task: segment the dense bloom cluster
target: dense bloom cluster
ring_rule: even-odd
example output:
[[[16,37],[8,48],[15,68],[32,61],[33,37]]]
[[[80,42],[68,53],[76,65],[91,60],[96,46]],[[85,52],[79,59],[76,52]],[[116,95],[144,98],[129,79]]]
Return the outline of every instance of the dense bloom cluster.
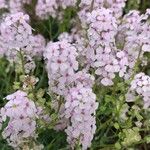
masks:
[[[131,11],[123,17],[122,21],[121,22],[118,26],[116,35],[114,37],[115,41],[114,45],[117,52],[117,49],[121,49],[123,51],[124,55],[128,61],[128,64],[126,60],[126,67],[128,67],[128,70],[125,71],[125,66],[123,70],[124,70],[125,79],[129,79],[132,73],[134,67],[137,62],[137,61],[141,60],[142,61],[142,65],[146,65],[147,64],[147,60],[143,57],[143,55],[145,52],[149,52],[149,35],[146,34],[149,32],[150,28],[148,21],[149,14],[149,10],[146,10],[148,11],[144,14],[140,15],[139,11]],[[110,48],[113,49],[115,48]]]
[[[123,18],[122,23],[118,28],[118,33],[116,38],[116,42],[118,46],[124,50],[127,54],[129,62],[129,68],[133,69],[134,66],[137,60],[138,59],[142,59],[143,57],[144,52],[149,52],[149,46],[150,46],[149,42],[150,38],[148,32],[149,34],[150,29],[150,25],[147,20],[149,15],[149,10],[145,13],[146,14],[140,15],[139,11],[131,11],[126,15]]]
[[[56,11],[58,8],[58,6],[56,0],[38,0],[36,7],[36,15],[42,19],[47,19],[50,17],[48,16],[56,17]]]
[[[79,86],[90,89],[90,87],[91,89],[94,83],[94,76],[90,75],[91,74],[86,73],[86,70],[81,70],[83,71],[80,71],[75,74],[70,82],[70,85],[67,87],[66,88],[67,90],[66,91],[69,91],[71,87],[78,86],[79,88]],[[55,129],[58,131],[58,130],[62,130],[66,128],[68,126],[69,122],[69,118],[67,118],[65,114],[67,110],[67,108],[65,108],[65,104],[61,104],[61,106],[59,106],[60,100],[53,100],[53,104],[52,106],[57,112],[59,109],[59,120],[56,125]],[[66,98],[65,98],[68,94],[68,92],[65,92],[64,95],[64,99],[66,104]]]
[[[16,13],[12,14],[9,14],[2,23],[0,27],[1,34],[0,37],[1,40],[0,41],[1,48],[0,49],[0,54],[1,56],[5,55],[10,62],[15,62],[19,63],[19,60],[21,56],[23,60],[25,73],[29,73],[29,72],[34,70],[36,66],[34,60],[35,57],[40,58],[42,58],[44,49],[45,49],[45,40],[43,36],[39,34],[37,35],[33,35],[31,26],[27,23],[29,23],[29,16],[22,13]],[[19,55],[21,54],[22,56]]]
[[[83,150],[88,148],[89,147],[90,147],[92,139],[96,129],[96,123],[94,115],[95,115],[95,112],[98,106],[98,103],[96,103],[96,95],[92,92],[91,88],[87,88],[82,86],[83,85],[79,85],[70,89],[66,97],[65,109],[66,109],[65,113],[65,117],[68,118],[70,118],[70,124],[65,131],[66,131],[67,135],[68,135],[67,140],[71,145],[73,147],[77,144],[78,140],[82,146],[82,148]]]
[[[123,13],[123,9],[125,6],[125,2],[128,0],[104,0],[103,4],[103,8],[104,7],[108,8],[113,11],[114,16],[117,18],[121,17]]]
[[[75,75],[74,81],[74,85],[78,86],[77,85],[79,86],[80,85],[84,87],[92,88],[95,82],[95,80],[94,76],[86,72],[88,71],[85,70],[81,70],[83,71],[78,71]]]
[[[28,24],[29,18],[29,16],[22,13],[17,13],[9,15],[8,15],[2,23],[0,27],[1,37],[3,38],[3,42],[4,46],[8,48],[9,49],[19,49],[24,47],[28,45],[29,44],[29,40],[32,33],[32,29],[30,25]]]
[[[73,41],[73,36],[66,32],[64,32],[60,34],[58,38],[59,41],[64,41],[65,40],[70,43],[74,42]]]
[[[22,91],[18,91],[8,96],[7,95],[6,99],[9,100],[3,108],[1,108],[1,116],[3,121],[6,121],[7,116],[9,119],[8,125],[4,130],[2,134],[4,139],[6,139],[11,146],[15,148],[16,147],[17,147],[25,142],[26,142],[26,138],[36,138],[36,132],[35,134],[36,126],[36,118],[38,118],[37,114],[37,110],[36,106],[33,101],[29,100],[26,93]]]
[[[23,49],[24,52],[28,55],[33,57],[36,56],[42,57],[45,47],[45,40],[43,36],[39,34],[38,35],[34,35],[30,36],[29,40],[29,44],[25,47]]]
[[[125,96],[127,96],[127,101],[134,101],[135,92],[140,96],[143,98],[144,103],[144,107],[145,109],[149,107],[150,107],[150,76],[146,75],[144,74],[146,73],[140,73],[136,75],[134,79],[131,83],[131,87],[129,93]],[[130,94],[130,99],[128,95]],[[132,95],[134,96],[131,96]]]
[[[0,9],[7,8],[6,1],[7,0],[0,0]]]
[[[30,4],[31,2],[31,0],[0,0],[0,9],[8,9],[10,13],[24,12],[24,5],[26,4]]]
[[[81,7],[81,11],[78,14],[81,20],[83,26],[87,25],[86,24],[87,18],[87,14],[93,10],[97,9],[104,8],[111,10],[113,12],[113,16],[115,16],[117,18],[121,17],[121,16],[123,12],[124,11],[122,11],[125,6],[125,4],[126,0],[90,0],[92,1],[85,0],[81,0],[80,7]]]
[[[88,62],[90,62],[92,67],[96,68],[96,69],[95,73],[100,76],[101,82],[101,83],[106,86],[114,84],[113,83],[112,79],[115,78],[115,73],[119,73],[120,77],[123,77],[128,65],[128,59],[125,52],[117,49],[115,46],[115,37],[117,34],[117,27],[118,29],[117,21],[115,17],[113,17],[113,13],[109,9],[101,8],[102,9],[97,9],[88,14],[88,20],[89,28],[87,32],[88,34],[89,42],[89,46],[87,50],[87,56]]]
[[[44,54],[46,61],[47,59],[47,67],[49,79],[49,83],[52,91],[55,93],[62,95],[64,95],[66,88],[70,83],[71,82],[73,77],[74,77],[75,71],[77,71],[78,67],[78,63],[76,59],[77,55],[77,52],[75,47],[69,43],[65,41],[60,41],[62,42],[48,43]]]
[[[88,20],[89,28],[87,32],[88,32],[88,36],[90,43],[90,45],[94,47],[95,48],[99,46],[108,46],[110,47],[112,43],[113,45],[114,39],[115,34],[116,36],[117,30],[117,22],[115,17],[113,17],[112,11],[108,10],[110,9],[100,8],[102,9],[98,9],[94,10],[90,13],[88,13]],[[92,34],[94,35],[92,40]]]
[[[66,8],[71,6],[75,6],[75,5],[77,1],[75,0],[68,0],[70,1],[64,0],[38,0],[36,7],[36,15],[41,19],[48,19],[50,16],[54,18],[57,16],[57,18],[61,14],[58,14],[59,8],[61,8],[66,9]]]
[[[30,4],[31,0],[9,0],[9,4],[7,5],[9,5],[9,9],[11,13],[22,12],[24,12],[24,4]]]
[[[27,4],[29,5],[31,2],[31,0],[0,0],[0,9],[7,9],[10,13],[23,12],[24,12],[24,5]]]
[[[68,136],[68,142],[72,145],[70,146],[74,147],[77,141],[80,140],[80,143],[84,148],[85,149],[90,146],[91,141],[95,132],[95,117],[93,116],[95,112],[97,104],[95,101],[95,96],[93,99],[92,97],[94,94],[91,90],[92,87],[94,82],[94,77],[87,73],[86,74],[86,70],[83,70],[76,73],[76,72],[78,68],[78,62],[76,61],[77,53],[76,48],[70,45],[72,44],[67,43],[67,40],[62,40],[61,42],[51,43],[49,43],[46,49],[45,56],[47,59],[47,68],[49,76],[49,84],[51,89],[52,87],[52,91],[56,93],[64,96],[65,105],[62,104],[60,108],[59,109],[59,115],[60,119],[57,124],[55,128],[57,130],[61,130],[67,127],[66,132]],[[79,89],[81,88],[86,91],[87,89],[87,94],[89,93],[92,98],[86,101],[86,97],[83,96],[85,106],[88,106],[90,103],[93,107],[93,112],[89,112],[87,113],[85,109],[85,117],[83,113],[83,118],[87,118],[87,116],[89,116],[91,120],[83,120],[83,122],[77,120],[73,120],[76,114],[72,114],[74,110],[74,109],[78,109],[78,105],[75,106],[77,107],[69,107],[67,106],[69,102],[69,96],[71,96],[73,89]],[[88,128],[84,129],[83,128],[78,130],[79,124],[84,127],[84,124],[88,123]],[[56,110],[57,108],[58,110],[58,103],[60,102],[55,102],[54,106]],[[79,135],[73,135],[77,130],[78,134]],[[70,117],[66,115],[70,113]],[[81,140],[79,137],[81,133]],[[53,86],[52,83],[56,83]],[[84,110],[80,110],[82,111],[84,114]],[[75,85],[75,87],[71,87]],[[67,56],[67,58],[64,57]],[[80,116],[80,114],[77,115]]]
[[[34,150],[42,149],[43,145],[38,144],[37,137],[39,129],[47,128],[51,127],[57,131],[62,130],[66,132],[67,136],[67,140],[72,150],[81,145],[83,150],[87,150],[91,145],[92,140],[96,131],[96,112],[98,105],[96,98],[100,101],[102,100],[102,106],[97,115],[100,123],[107,122],[105,114],[101,120],[101,112],[107,111],[108,103],[116,108],[107,115],[113,119],[112,115],[117,115],[114,126],[117,130],[121,122],[129,125],[128,120],[137,119],[136,126],[141,124],[147,128],[146,122],[142,124],[141,119],[145,114],[141,117],[134,111],[141,111],[140,104],[144,105],[145,112],[150,106],[150,76],[143,73],[137,73],[139,68],[148,64],[148,57],[147,53],[150,52],[150,21],[149,23],[150,11],[148,8],[144,15],[136,10],[130,11],[126,14],[123,13],[123,9],[127,0],[38,0],[32,3],[32,0],[0,0],[0,9],[3,14],[3,18],[0,23],[0,57],[6,58],[6,77],[12,68],[10,77],[14,75],[16,79],[11,81],[13,90],[19,90],[4,99],[9,101],[1,108],[0,115],[0,128],[4,122],[9,122],[2,132],[2,137],[7,140],[9,145],[16,149],[29,149],[29,145]],[[35,9],[35,14],[31,14],[31,21],[28,14],[24,14],[30,7]],[[134,102],[136,100],[136,105],[131,106],[126,102]],[[115,83],[115,90],[110,87],[104,88],[104,86],[111,86]],[[143,68],[142,72],[148,72],[148,68]],[[48,80],[45,74],[45,65],[47,70]],[[119,147],[123,145],[120,141],[120,136],[119,139]],[[31,29],[40,27],[38,31]],[[39,24],[34,23],[32,21],[39,21]],[[132,119],[131,112],[135,112]],[[48,93],[52,97],[48,99]],[[34,103],[31,99],[37,100]],[[118,96],[117,102],[114,100]],[[118,147],[118,143],[113,144]],[[129,81],[132,81],[129,87]],[[50,90],[47,91],[48,85]],[[116,102],[116,106],[114,106],[114,102]],[[126,90],[128,91],[125,97]],[[49,114],[53,115],[50,118]],[[25,7],[26,4],[30,6]],[[122,129],[120,128],[120,135]],[[95,139],[99,138],[97,135]],[[56,27],[51,26],[54,24]],[[44,27],[43,31],[40,30]]]
[[[122,20],[118,21],[117,17],[114,14],[113,10],[104,8],[95,9],[91,12],[86,13],[86,21],[88,40],[90,42],[84,41],[89,44],[80,44],[83,45],[87,45],[83,48],[86,49],[86,55],[87,64],[95,68],[96,69],[95,73],[99,76],[103,85],[107,86],[113,84],[113,79],[115,78],[115,74],[118,73],[120,77],[124,77],[125,79],[129,79],[132,73],[132,70],[136,63],[138,59],[142,59],[142,65],[146,65],[146,61],[143,57],[144,52],[149,52],[149,35],[147,35],[149,28],[149,24],[147,20],[149,15],[149,9],[144,15],[140,15],[138,11],[132,11],[125,15]]]

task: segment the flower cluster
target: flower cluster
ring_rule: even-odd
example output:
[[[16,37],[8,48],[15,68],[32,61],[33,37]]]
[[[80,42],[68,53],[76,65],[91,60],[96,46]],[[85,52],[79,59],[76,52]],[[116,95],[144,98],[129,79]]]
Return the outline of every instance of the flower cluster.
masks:
[[[0,0],[0,9],[2,9],[7,8],[6,1],[4,0]]]
[[[140,59],[144,65],[146,64],[145,60],[143,57],[144,52],[149,52],[149,42],[150,38],[148,32],[149,34],[150,29],[150,25],[148,21],[149,14],[149,10],[146,10],[148,11],[144,14],[140,15],[139,11],[131,11],[123,17],[122,22],[122,23],[118,28],[118,32],[116,38],[116,45],[120,48],[122,48],[127,55],[129,63],[129,68],[130,68],[127,73],[127,77],[125,78],[129,78],[130,74],[138,59]]]
[[[74,85],[77,86],[78,85],[79,86],[80,85],[85,87],[92,88],[95,82],[95,80],[94,76],[86,72],[88,71],[84,70],[81,70],[83,71],[78,71],[75,75],[74,81]]]
[[[97,9],[88,14],[88,19],[89,28],[87,31],[89,42],[89,47],[87,50],[87,58],[91,64],[91,66],[95,68],[96,69],[95,73],[100,76],[101,82],[104,86],[113,85],[113,81],[111,80],[115,78],[115,73],[119,73],[119,77],[123,77],[128,65],[128,57],[127,57],[125,52],[118,49],[115,45],[115,37],[117,34],[117,27],[118,29],[117,21],[115,17],[113,17],[113,13],[109,9],[101,8],[102,9]]]
[[[43,55],[43,54],[45,47],[45,40],[43,36],[39,34],[38,35],[34,35],[30,36],[29,40],[29,44],[25,47],[24,46],[23,51],[29,56],[34,57],[34,56],[38,57],[42,57]]]
[[[25,66],[24,67],[25,73],[28,73],[34,70],[36,65],[35,66],[35,62],[33,60],[34,57],[41,58],[42,58],[44,49],[45,49],[45,40],[43,36],[39,34],[37,35],[33,35],[32,32],[32,28],[29,24],[29,16],[19,12],[19,13],[10,14],[6,16],[5,20],[1,23],[0,30],[1,33],[0,38],[1,39],[0,43],[1,47],[0,54],[1,56],[5,55],[10,62],[15,62],[19,64],[19,62],[21,56],[24,62],[21,62],[20,63],[24,63]]]
[[[36,120],[38,117],[37,112],[37,108],[33,101],[29,100],[26,93],[22,91],[18,91],[6,97],[6,98],[8,101],[4,107],[2,108],[1,109],[1,116],[3,121],[6,121],[7,118],[9,118],[8,126],[5,128],[2,134],[4,139],[6,139],[11,146],[15,148],[24,143],[28,141],[25,140],[28,138],[36,138]]]
[[[78,63],[76,59],[77,55],[77,52],[75,47],[69,43],[65,41],[60,41],[53,43],[49,42],[44,53],[45,58],[47,61],[47,66],[49,81],[50,86],[52,91],[55,93],[62,95],[64,95],[65,92],[67,88],[71,82],[75,74],[75,70],[76,72],[78,68]]]
[[[11,13],[24,12],[24,5],[26,4],[30,4],[31,2],[31,0],[0,0],[0,9],[6,9]]]
[[[77,86],[79,87],[80,86],[85,88],[92,89],[92,87],[94,83],[94,76],[90,75],[91,74],[86,73],[86,70],[82,70],[82,71],[77,72],[73,77],[71,81],[69,86],[66,87],[67,90],[65,91],[69,91],[72,87]],[[57,112],[58,110],[59,116],[59,120],[56,125],[55,129],[58,131],[59,130],[63,130],[68,126],[69,122],[69,118],[67,118],[65,114],[68,108],[65,108],[65,104],[67,103],[65,98],[68,94],[68,92],[65,92],[64,95],[64,99],[65,103],[62,103],[60,106],[61,101],[59,100],[53,100],[52,106]]]
[[[54,18],[57,16],[58,18],[58,14],[59,8],[67,9],[66,8],[71,6],[75,6],[75,5],[77,1],[75,0],[68,0],[70,1],[64,0],[38,0],[36,7],[36,15],[41,19],[48,19],[50,16]]]
[[[122,13],[123,13],[123,9],[125,6],[125,4],[126,0],[90,0],[92,1],[85,0],[81,0],[80,7],[81,9],[78,14],[83,26],[87,25],[86,24],[87,18],[88,13],[92,11],[93,10],[99,9],[101,8],[105,8],[111,10],[113,12],[113,16],[115,16],[117,18],[121,17]]]
[[[50,17],[48,16],[56,17],[56,11],[58,8],[58,6],[56,0],[38,0],[36,7],[36,15],[42,19],[47,19]]]
[[[9,0],[8,6],[9,6],[10,13],[24,12],[24,4],[30,4],[31,2],[31,0]]]
[[[63,129],[67,126],[66,132],[68,136],[68,141],[71,145],[73,148],[76,144],[79,139],[81,141],[79,142],[83,147],[85,150],[88,146],[89,147],[94,135],[96,127],[95,124],[95,119],[94,115],[98,105],[95,100],[96,98],[95,94],[93,93],[91,88],[92,88],[94,81],[94,77],[89,74],[86,73],[86,70],[83,70],[76,73],[77,69],[78,69],[77,54],[76,48],[74,47],[69,43],[65,40],[66,41],[62,41],[48,44],[45,52],[44,55],[47,61],[47,69],[49,77],[49,84],[52,91],[53,92],[60,95],[64,96],[65,105],[61,104],[60,109],[57,102],[54,104],[54,108],[59,110],[59,114],[60,120],[57,124],[55,129],[58,130]],[[77,95],[73,94],[74,89],[80,92]],[[76,115],[79,117],[84,117],[79,119],[81,120],[76,119]],[[84,105],[83,108],[78,107],[81,105]],[[88,124],[86,129],[85,127],[84,129],[85,124]],[[82,95],[80,99],[78,95]],[[78,135],[74,135],[77,131]],[[76,103],[76,105],[72,104]],[[74,95],[74,97],[71,96]],[[77,113],[78,110],[78,115]]]
[[[88,43],[86,40],[81,40],[84,42],[77,42],[76,46],[85,50],[84,54],[86,58],[87,65],[89,65],[95,69],[95,73],[99,76],[102,84],[106,86],[113,85],[113,80],[116,75],[114,74],[119,73],[120,78],[130,79],[133,69],[139,58],[142,62],[142,66],[147,64],[147,60],[143,57],[145,52],[149,52],[149,35],[147,34],[149,31],[149,22],[147,21],[149,16],[149,10],[144,14],[140,15],[138,11],[131,11],[120,20],[114,15],[114,11],[111,9],[107,9],[103,7],[99,9],[98,8],[86,13],[86,24],[86,28],[88,37]],[[80,43],[83,47],[79,47]],[[81,21],[82,23],[82,18]]]
[[[29,18],[29,16],[22,13],[14,13],[16,14],[12,14],[8,15],[2,23],[0,27],[1,36],[3,39],[3,43],[6,48],[11,49],[19,49],[24,47],[28,45],[29,44],[29,40],[32,33],[32,29],[30,25],[28,24]]]
[[[65,113],[65,117],[69,119],[70,117],[70,124],[65,131],[66,131],[67,135],[68,135],[67,140],[71,145],[73,148],[78,142],[82,145],[82,149],[86,149],[89,147],[90,147],[92,139],[96,129],[96,123],[94,115],[95,115],[95,112],[98,106],[98,103],[96,103],[96,95],[92,92],[91,88],[87,88],[82,86],[83,85],[79,85],[70,89],[66,97],[65,109],[66,109]]]
[[[134,78],[135,79],[131,82],[131,86],[129,91],[126,96],[128,98],[126,99],[129,103],[130,102],[135,100],[135,98],[134,98],[136,94],[135,93],[135,92],[140,96],[143,98],[144,106],[145,109],[149,107],[150,107],[150,76],[146,75],[144,74],[146,73],[141,73],[137,74]],[[129,96],[130,93],[130,98]]]
[[[2,137],[7,140],[9,145],[16,149],[29,149],[30,145],[32,149],[41,149],[44,147],[37,143],[37,136],[41,128],[52,128],[59,132],[59,130],[65,131],[67,135],[67,140],[70,145],[71,149],[76,149],[77,146],[82,146],[82,150],[87,150],[91,145],[96,129],[96,115],[98,116],[98,120],[102,125],[104,121],[106,126],[110,120],[116,124],[110,124],[109,130],[105,134],[106,138],[115,128],[120,132],[120,136],[115,135],[115,140],[118,139],[119,143],[114,143],[115,147],[128,146],[133,144],[136,140],[126,141],[128,137],[123,130],[125,124],[130,125],[132,121],[137,120],[133,125],[138,126],[148,127],[147,122],[141,122],[150,106],[150,76],[143,73],[148,72],[149,56],[147,55],[150,51],[150,11],[149,9],[143,14],[136,10],[129,11],[128,13],[124,13],[123,9],[127,0],[37,0],[33,4],[31,0],[0,0],[0,9],[3,14],[3,18],[0,22],[0,58],[0,62],[6,61],[2,67],[7,66],[4,74],[4,78],[8,76],[9,71],[11,71],[9,80],[14,76],[16,77],[11,82],[11,87],[16,92],[8,96],[3,100],[8,100],[0,112],[0,128],[4,122],[9,124],[2,130]],[[34,8],[35,14],[25,14],[30,8]],[[104,125],[98,129],[98,133],[107,131]],[[96,101],[96,97],[101,104],[97,114],[95,113],[99,106]],[[9,91],[6,82],[1,87],[7,87],[4,95]],[[137,103],[129,106],[127,102],[133,102],[137,99]],[[144,66],[142,73],[138,73],[139,69]],[[140,112],[142,103],[145,110]],[[38,25],[32,21],[39,21]],[[45,35],[45,30],[50,36]],[[109,108],[109,113],[104,114]],[[99,135],[94,139],[99,139]],[[45,67],[47,73],[45,76]],[[114,109],[110,108],[111,104]],[[115,87],[111,87],[114,83]],[[48,117],[50,113],[52,117]],[[136,131],[138,136],[140,133]],[[124,142],[120,141],[124,138]],[[0,69],[0,76],[2,71]],[[43,31],[40,30],[44,27]]]

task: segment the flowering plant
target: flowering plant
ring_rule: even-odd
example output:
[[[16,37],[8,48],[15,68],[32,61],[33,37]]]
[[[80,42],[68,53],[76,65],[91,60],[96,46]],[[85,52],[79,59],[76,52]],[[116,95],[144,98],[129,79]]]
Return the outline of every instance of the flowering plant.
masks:
[[[129,0],[0,0],[0,84],[0,142],[0,147],[7,150],[11,149],[18,150],[52,150],[89,150],[87,149],[96,150],[103,149],[106,150],[139,149],[150,150],[150,70],[149,66],[150,50],[150,14],[149,3]]]

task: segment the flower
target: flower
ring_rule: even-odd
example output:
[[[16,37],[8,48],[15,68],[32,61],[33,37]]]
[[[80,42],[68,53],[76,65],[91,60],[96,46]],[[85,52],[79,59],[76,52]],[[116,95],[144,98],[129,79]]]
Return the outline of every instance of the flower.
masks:
[[[145,109],[149,108],[150,106],[150,76],[146,75],[144,75],[146,74],[142,72],[137,74],[136,74],[132,82],[131,81],[131,86],[129,90],[130,90],[129,94],[126,95],[127,99],[129,96],[128,96],[130,93],[130,98],[131,96],[134,97],[135,93],[143,98],[144,108]],[[130,100],[126,99],[128,100],[125,101],[132,101]],[[132,100],[133,102],[134,100],[134,99]]]
[[[70,88],[65,98],[66,102],[65,103],[65,117],[69,119],[70,119],[70,125],[68,125],[66,131],[65,129],[67,136],[67,140],[73,149],[79,140],[79,142],[82,146],[82,149],[86,149],[89,147],[90,147],[92,139],[96,129],[96,125],[95,117],[96,109],[98,108],[98,104],[96,101],[96,96],[92,91],[92,89],[88,87],[84,87],[81,85],[77,85],[76,87]]]
[[[32,33],[32,29],[30,25],[28,24],[29,18],[29,16],[24,14],[20,12],[18,13],[8,15],[2,23],[0,27],[1,36],[3,39],[4,48],[5,46],[8,49],[19,49],[24,47],[28,45],[29,44],[29,40]]]
[[[22,91],[19,90],[14,93],[10,95],[6,96],[6,98],[8,101],[2,109],[1,107],[1,113],[2,121],[6,121],[6,118],[9,118],[9,120],[8,124],[6,128],[5,127],[2,133],[3,137],[3,138],[7,140],[10,146],[14,147],[14,148],[19,146],[21,144],[28,138],[35,138],[35,140],[37,136],[36,133],[36,119],[40,116],[36,115],[38,114],[38,110],[34,102],[29,99],[28,98],[26,93]]]
[[[72,45],[66,41],[60,41],[52,43],[51,42],[47,44],[46,51],[45,49],[44,56],[47,64],[47,68],[49,80],[50,86],[52,91],[55,93],[62,95],[64,94],[67,87],[70,83],[75,74],[75,71],[79,70],[78,69],[78,63],[76,59],[77,55],[78,56],[76,48]]]

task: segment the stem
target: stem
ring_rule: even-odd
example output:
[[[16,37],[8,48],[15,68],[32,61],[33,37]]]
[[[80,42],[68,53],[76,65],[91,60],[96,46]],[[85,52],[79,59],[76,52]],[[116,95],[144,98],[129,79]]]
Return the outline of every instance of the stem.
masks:
[[[148,150],[146,144],[144,142],[144,150]]]
[[[142,50],[142,48],[141,48],[138,55],[137,60],[134,67],[133,72],[131,76],[130,81],[132,81],[137,71],[137,69],[140,63],[140,57]]]
[[[43,84],[44,76],[45,72],[46,74],[44,66],[43,68],[42,75],[38,84],[36,87],[36,90],[38,90],[41,86]]]
[[[104,145],[106,144],[100,144],[102,145],[97,145],[93,147],[101,150],[106,150],[106,148],[111,148],[111,150],[116,147],[113,145],[115,144],[110,144]],[[102,147],[104,148],[99,148]]]
[[[20,49],[19,53],[21,61],[22,68],[22,72],[24,76],[25,74],[25,69],[24,65],[25,67],[24,57]]]
[[[99,132],[102,128],[106,128],[107,124],[111,122],[112,120],[112,116],[110,119],[103,123],[99,129],[96,131]]]
[[[36,94],[33,86],[31,85],[32,92],[35,100],[37,100]]]
[[[90,10],[90,12],[92,12],[94,5],[94,0],[92,0]]]
[[[80,141],[80,136],[79,138],[76,145],[75,150],[81,150]]]
[[[58,108],[56,113],[59,113],[63,100],[61,96],[60,99],[58,102]]]

